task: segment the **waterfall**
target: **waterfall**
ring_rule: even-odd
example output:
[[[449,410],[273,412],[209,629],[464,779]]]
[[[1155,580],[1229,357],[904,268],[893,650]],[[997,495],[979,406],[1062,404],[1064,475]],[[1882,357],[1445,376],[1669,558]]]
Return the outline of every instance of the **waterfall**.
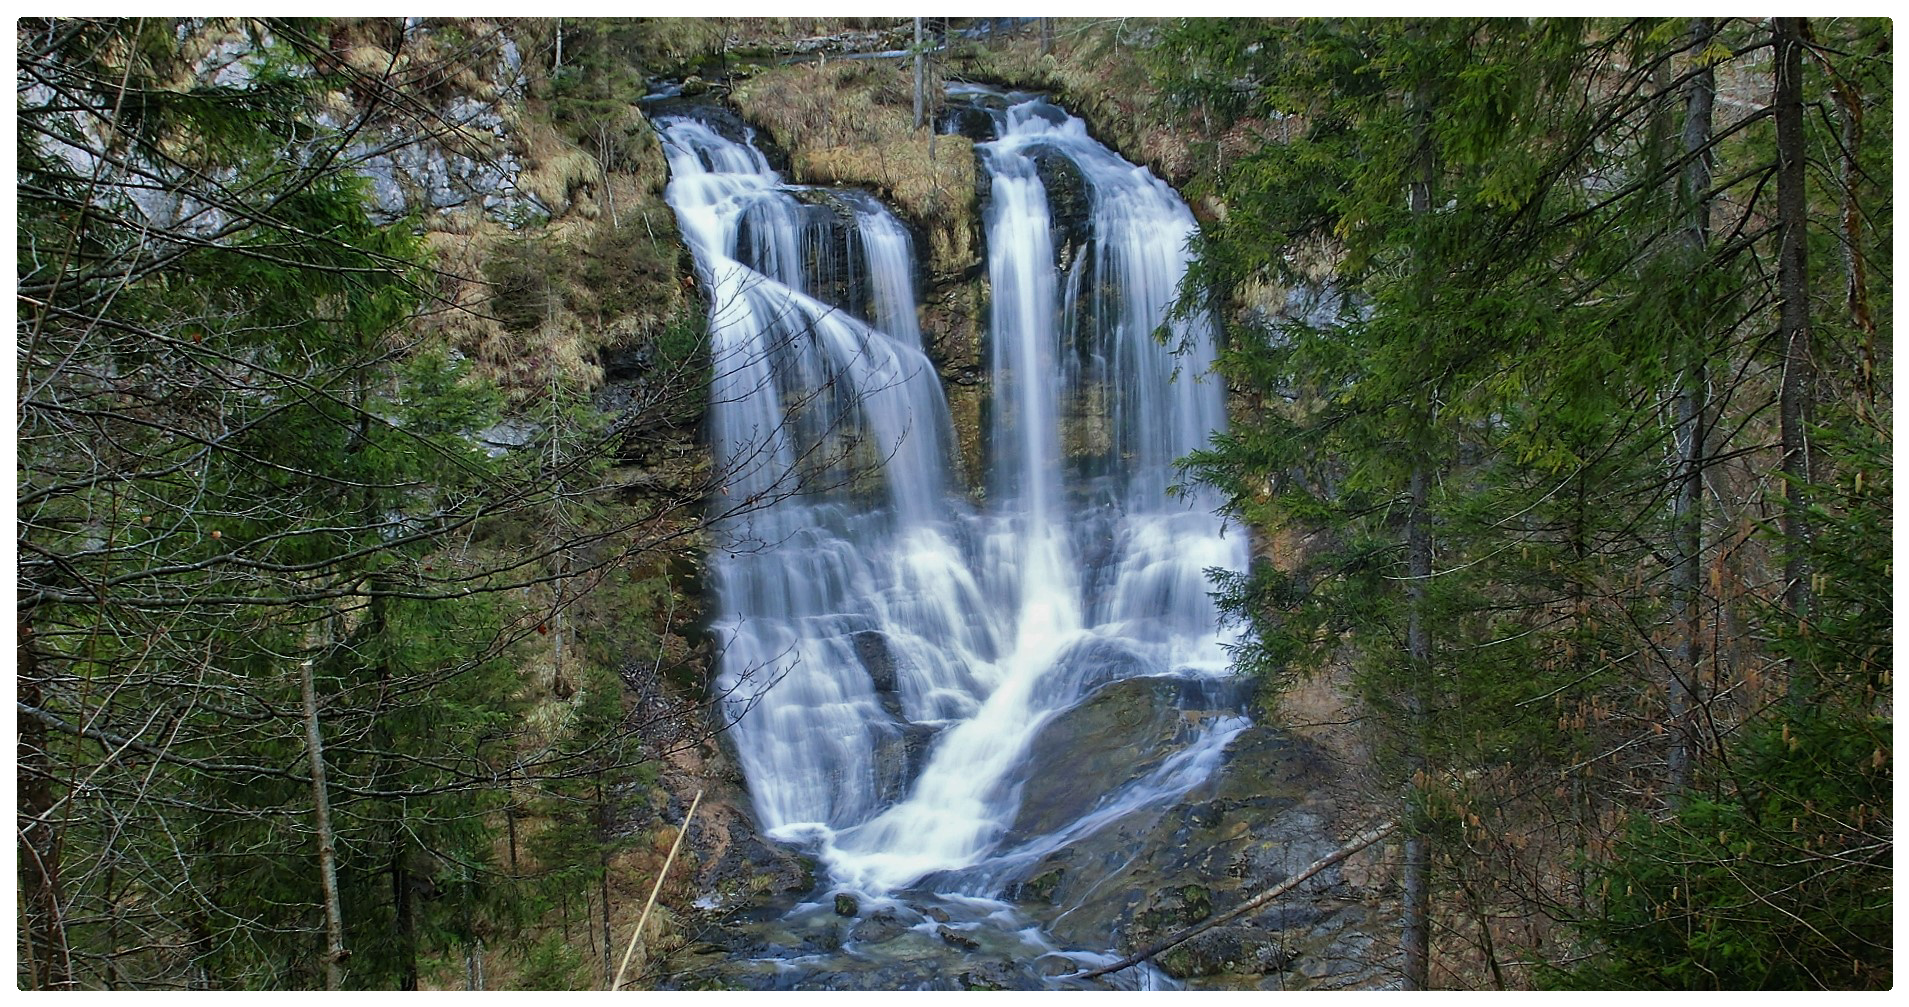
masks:
[[[1211,374],[1212,336],[1204,320],[1166,317],[1186,267],[1193,217],[1167,185],[1093,141],[1080,121],[1041,99],[994,97],[994,140],[977,145],[990,191],[986,216],[991,402],[985,504],[973,505],[953,466],[953,424],[920,333],[908,230],[869,195],[786,184],[749,140],[688,116],[658,119],[673,177],[667,189],[711,304],[712,444],[725,484],[716,508],[713,574],[722,702],[760,820],[773,837],[812,845],[836,886],[875,896],[922,885],[985,896],[1017,863],[1202,781],[1244,720],[1218,717],[1193,729],[1183,752],[1048,836],[1008,838],[1025,780],[1063,767],[1029,765],[1030,746],[1045,726],[1110,680],[1138,675],[1221,676],[1228,662],[1205,571],[1246,568],[1244,537],[1227,534],[1206,494],[1169,495],[1174,462],[1224,427],[1224,392]],[[1063,168],[1080,183],[1087,221],[1058,221],[1046,177]]]

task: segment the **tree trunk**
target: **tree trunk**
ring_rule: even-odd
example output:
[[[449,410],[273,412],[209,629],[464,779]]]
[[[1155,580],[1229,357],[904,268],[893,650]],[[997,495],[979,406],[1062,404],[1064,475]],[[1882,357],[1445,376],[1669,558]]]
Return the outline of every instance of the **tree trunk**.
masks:
[[[1804,110],[1802,102],[1802,69],[1807,20],[1783,16],[1772,20],[1775,49],[1774,103],[1777,151],[1777,194],[1779,333],[1784,354],[1780,394],[1780,419],[1785,502],[1782,524],[1786,555],[1784,604],[1802,632],[1807,634],[1813,607],[1812,571],[1808,553],[1813,531],[1807,514],[1808,484],[1813,477],[1808,429],[1813,420],[1814,376],[1807,280]],[[1800,708],[1814,700],[1815,687],[1810,671],[1800,662],[1791,663],[1790,700]]]
[[[505,811],[508,853],[511,877],[516,877],[519,872],[518,837],[517,821],[518,817],[518,808],[515,790],[515,761],[505,769]]]
[[[51,817],[55,803],[45,723],[17,713],[18,869],[26,929],[23,942],[31,988],[47,990],[71,987],[70,956],[60,909],[60,833]],[[31,645],[32,626],[23,619],[18,622],[17,702],[37,708],[44,706],[36,654]]]
[[[420,988],[417,955],[417,929],[415,915],[413,883],[408,870],[408,843],[400,836],[392,842],[389,870],[392,882],[394,905],[394,936],[397,947],[400,975],[400,990],[414,991]]]
[[[926,89],[926,55],[924,44],[923,18],[918,17],[914,19],[914,83],[913,128],[918,131],[923,128],[925,121]]]
[[[300,676],[315,824],[317,836],[320,876],[325,908],[327,942],[325,958],[326,988],[334,991],[342,988],[343,962],[347,954],[344,943],[341,908],[336,876],[334,841],[330,815],[323,748],[312,671],[312,661],[300,662]]]
[[[1833,75],[1833,92],[1841,122],[1841,147],[1840,183],[1843,190],[1842,217],[1846,299],[1849,318],[1863,338],[1862,386],[1865,403],[1873,406],[1877,327],[1868,304],[1866,266],[1862,250],[1862,222],[1857,196],[1860,183],[1859,150],[1863,139],[1862,96],[1856,85],[1841,75]]]
[[[1432,550],[1428,517],[1430,470],[1422,448],[1409,477],[1409,507],[1406,532],[1408,556],[1407,617],[1407,657],[1412,681],[1406,686],[1408,786],[1403,818],[1406,833],[1402,874],[1402,948],[1404,960],[1403,988],[1417,990],[1429,989],[1430,838],[1425,834],[1420,809],[1427,765],[1424,746],[1429,712],[1425,696],[1430,687],[1432,648],[1425,610],[1432,565]],[[1409,192],[1409,210],[1420,219],[1430,211],[1436,169],[1428,127],[1431,112],[1416,93],[1412,100],[1420,120],[1416,157],[1418,170]],[[1429,305],[1432,277],[1421,267],[1419,278],[1424,298]],[[1427,401],[1422,418],[1429,427],[1436,405]]]
[[[1415,680],[1407,700],[1410,737],[1407,765],[1412,777],[1408,787],[1408,826],[1402,875],[1402,948],[1405,961],[1404,988],[1411,990],[1429,990],[1430,839],[1422,832],[1422,823],[1416,822],[1426,767],[1422,744],[1427,710],[1422,691],[1431,665],[1431,643],[1423,612],[1431,569],[1431,543],[1425,515],[1429,492],[1429,474],[1423,461],[1414,468],[1410,480],[1411,503],[1408,518],[1408,611],[1407,644],[1409,661]]]
[[[610,894],[608,878],[610,870],[610,845],[613,834],[611,809],[605,800],[602,780],[600,774],[595,782],[597,839],[599,866],[599,900],[601,904],[601,955],[604,980],[609,981],[612,976],[612,943],[613,939]]]
[[[1670,748],[1666,759],[1671,794],[1681,793],[1688,781],[1691,752],[1699,731],[1695,716],[1703,701],[1700,671],[1702,663],[1702,497],[1706,444],[1707,342],[1702,311],[1691,311],[1684,334],[1679,388],[1676,400],[1676,436],[1679,458],[1678,486],[1673,505],[1672,621],[1677,640],[1669,680]],[[1715,87],[1714,73],[1707,64],[1692,76],[1687,86],[1683,142],[1687,162],[1682,175],[1680,204],[1686,217],[1682,243],[1694,266],[1708,248],[1711,174],[1708,155],[1701,152],[1710,144]],[[1697,18],[1692,21],[1690,53],[1702,65],[1713,31],[1709,18]]]
[[[607,855],[600,856],[599,899],[601,906],[601,959],[602,973],[606,981],[612,976],[613,962],[612,942],[613,938],[609,886],[608,881],[609,865]]]

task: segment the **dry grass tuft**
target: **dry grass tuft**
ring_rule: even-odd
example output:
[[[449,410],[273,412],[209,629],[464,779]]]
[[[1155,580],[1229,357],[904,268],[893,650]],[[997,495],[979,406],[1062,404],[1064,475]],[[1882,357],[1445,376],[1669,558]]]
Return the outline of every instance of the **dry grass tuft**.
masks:
[[[566,140],[556,128],[545,122],[532,120],[522,123],[516,134],[524,161],[524,167],[518,178],[519,188],[533,195],[555,217],[560,217],[581,201],[590,205],[585,215],[594,216],[595,199],[592,191],[602,174],[593,156]]]

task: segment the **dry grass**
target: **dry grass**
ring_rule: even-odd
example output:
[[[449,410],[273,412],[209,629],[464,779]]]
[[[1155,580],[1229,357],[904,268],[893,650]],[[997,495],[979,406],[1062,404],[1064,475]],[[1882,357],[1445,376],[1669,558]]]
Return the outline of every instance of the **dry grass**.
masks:
[[[1140,51],[1163,26],[1155,19],[1054,19],[1052,43],[1044,53],[1039,31],[1031,26],[1017,33],[957,47],[949,57],[950,74],[1010,87],[1047,92],[1088,122],[1096,137],[1180,188],[1205,167],[1196,158],[1195,142],[1200,138],[1199,123],[1169,120]],[[1215,148],[1230,152],[1244,151],[1250,139],[1242,127],[1239,135]]]
[[[973,255],[971,230],[964,225],[971,216],[974,196],[974,157],[971,143],[966,137],[912,135],[868,145],[842,146],[799,150],[791,160],[799,178],[836,185],[867,185],[879,190],[905,216],[927,227],[930,259],[938,265],[951,266],[967,263]]]
[[[558,219],[574,208],[587,217],[595,218],[597,212],[597,201],[592,190],[602,174],[596,161],[591,155],[568,141],[550,123],[528,119],[514,133],[525,164],[517,180],[519,188],[532,195]]]
[[[676,276],[678,245],[674,217],[660,195],[666,179],[661,154],[640,114],[632,110],[631,131],[649,142],[632,144],[637,172],[603,172],[594,156],[567,141],[551,124],[526,116],[512,134],[523,168],[517,184],[552,211],[552,219],[514,230],[471,207],[426,218],[425,244],[439,273],[436,303],[419,326],[473,359],[477,374],[498,384],[515,401],[546,393],[552,382],[586,391],[602,385],[601,351],[653,337],[695,307]],[[509,292],[494,284],[501,262],[512,259],[547,278],[548,289],[533,323],[522,323],[522,307],[501,301]]]
[[[968,267],[973,257],[975,170],[972,143],[962,136],[935,136],[931,130],[913,130],[911,71],[898,64],[879,61],[838,61],[778,68],[750,80],[735,91],[733,100],[748,118],[766,129],[776,144],[790,152],[792,170],[798,181],[815,184],[861,186],[875,189],[928,236],[931,270],[950,273]],[[940,82],[932,82],[931,93],[940,93]]]

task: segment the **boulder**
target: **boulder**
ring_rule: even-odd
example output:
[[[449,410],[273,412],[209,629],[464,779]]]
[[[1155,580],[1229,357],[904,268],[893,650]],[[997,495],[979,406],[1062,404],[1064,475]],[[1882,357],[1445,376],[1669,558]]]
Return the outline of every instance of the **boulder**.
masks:
[[[850,940],[858,945],[867,944],[879,944],[889,942],[910,931],[912,926],[901,918],[893,908],[885,908],[877,911],[854,927],[850,935]]]

